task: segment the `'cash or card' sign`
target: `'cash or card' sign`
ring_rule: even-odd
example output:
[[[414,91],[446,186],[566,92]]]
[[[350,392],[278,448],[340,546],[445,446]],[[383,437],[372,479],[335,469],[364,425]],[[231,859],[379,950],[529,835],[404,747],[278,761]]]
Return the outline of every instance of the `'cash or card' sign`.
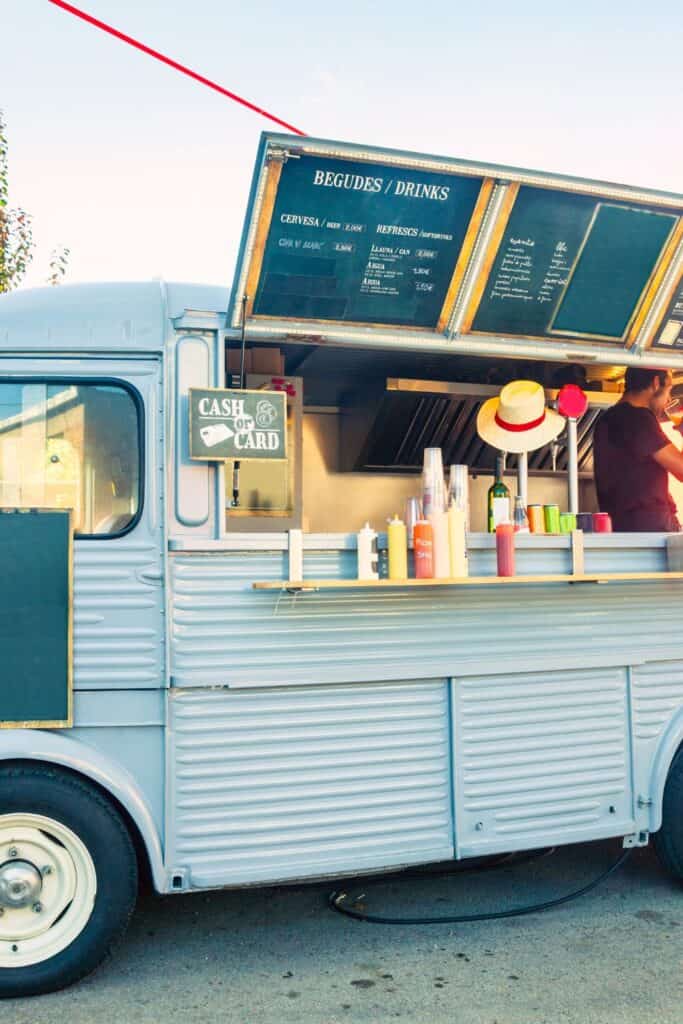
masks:
[[[283,460],[287,459],[286,396],[284,392],[245,390],[193,389],[189,390],[190,455],[192,459],[219,461],[237,459],[242,461],[257,460]]]

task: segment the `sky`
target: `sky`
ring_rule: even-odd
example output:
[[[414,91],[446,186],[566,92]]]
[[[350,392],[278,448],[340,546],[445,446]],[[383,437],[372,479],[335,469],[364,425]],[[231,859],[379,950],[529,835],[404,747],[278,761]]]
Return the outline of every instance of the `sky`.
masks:
[[[551,171],[683,193],[683,4],[678,0],[574,0],[569,4],[524,0],[464,4],[459,0],[346,0],[342,3],[207,0],[74,0],[75,5],[293,124],[311,136]],[[45,284],[50,251],[60,245],[71,248],[68,282],[162,279],[223,284],[231,282],[260,132],[278,127],[43,0],[0,0],[0,99],[9,138],[10,206],[25,208],[33,217],[36,255],[24,286]]]

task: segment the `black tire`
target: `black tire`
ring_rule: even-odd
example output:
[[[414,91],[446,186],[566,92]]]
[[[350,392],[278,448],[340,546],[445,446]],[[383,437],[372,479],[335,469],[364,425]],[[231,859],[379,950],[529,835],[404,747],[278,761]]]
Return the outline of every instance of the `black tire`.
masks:
[[[97,887],[92,910],[86,924],[67,946],[48,959],[17,968],[0,966],[0,998],[6,998],[42,994],[63,988],[83,978],[100,964],[116,940],[124,933],[135,905],[137,890],[137,859],[129,831],[117,810],[95,787],[74,775],[46,765],[24,765],[0,766],[0,827],[5,814],[41,815],[70,830],[85,845],[95,869]]]
[[[662,865],[676,878],[683,882],[683,747],[681,747],[673,759],[664,789],[662,827],[653,837],[655,848]]]

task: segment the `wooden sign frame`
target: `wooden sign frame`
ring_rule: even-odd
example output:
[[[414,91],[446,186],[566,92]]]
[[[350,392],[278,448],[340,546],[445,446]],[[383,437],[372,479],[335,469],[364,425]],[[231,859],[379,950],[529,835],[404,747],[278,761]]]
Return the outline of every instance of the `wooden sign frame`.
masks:
[[[229,462],[233,461],[246,462],[288,462],[288,409],[286,392],[260,389],[220,388],[201,387],[201,388],[188,388],[188,450],[192,462]],[[268,396],[277,396],[278,400],[282,399],[284,406],[283,430],[284,444],[284,454],[280,457],[263,456],[259,457],[251,457],[247,455],[238,454],[206,456],[192,455],[192,427],[191,410],[192,394],[195,390],[203,393],[257,395],[261,397]]]

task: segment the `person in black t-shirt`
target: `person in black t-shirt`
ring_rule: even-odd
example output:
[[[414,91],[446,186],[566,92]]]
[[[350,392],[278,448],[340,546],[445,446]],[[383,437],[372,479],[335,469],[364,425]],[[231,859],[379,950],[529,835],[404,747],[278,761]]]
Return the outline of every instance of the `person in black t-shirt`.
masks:
[[[600,416],[594,432],[594,473],[600,509],[610,514],[614,531],[679,531],[680,527],[674,503],[669,493],[668,474],[673,474],[679,480],[683,480],[683,455],[662,431],[659,422],[671,400],[672,377],[669,371],[629,367],[626,372],[626,390],[619,402]]]

